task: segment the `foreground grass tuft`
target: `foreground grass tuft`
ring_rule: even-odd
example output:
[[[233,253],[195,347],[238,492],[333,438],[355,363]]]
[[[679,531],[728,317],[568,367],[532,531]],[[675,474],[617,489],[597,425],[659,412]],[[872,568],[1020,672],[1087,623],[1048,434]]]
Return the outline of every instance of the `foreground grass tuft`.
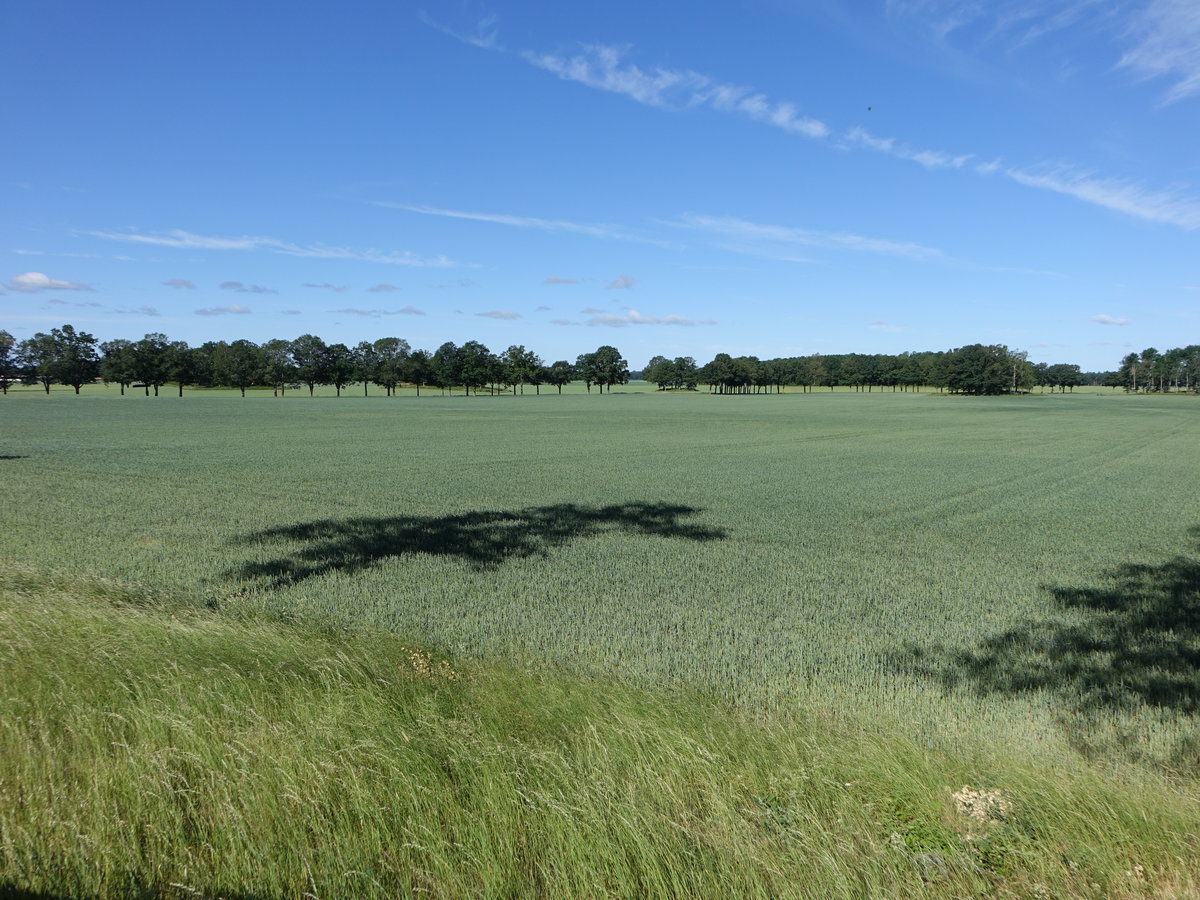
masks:
[[[982,742],[969,754],[914,743],[896,726],[839,721],[817,710],[753,719],[695,694],[662,693],[497,661],[451,660],[383,633],[340,633],[191,609],[116,584],[8,569],[0,583],[0,896],[392,897],[396,896],[1097,897],[1187,897],[1200,890],[1200,815],[1193,783],[1172,783],[1150,773],[1113,778],[1073,758],[1015,758]]]

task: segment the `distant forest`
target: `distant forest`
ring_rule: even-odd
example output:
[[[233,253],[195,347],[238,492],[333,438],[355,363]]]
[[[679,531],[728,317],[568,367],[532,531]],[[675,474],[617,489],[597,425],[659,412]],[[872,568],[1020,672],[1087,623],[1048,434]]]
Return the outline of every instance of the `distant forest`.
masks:
[[[161,387],[207,387],[270,388],[277,395],[306,388],[311,396],[317,385],[334,387],[337,393],[358,384],[366,395],[372,383],[390,395],[403,385],[429,389],[524,393],[527,387],[539,394],[541,386],[561,387],[577,380],[601,393],[639,376],[665,390],[696,390],[701,386],[720,394],[771,393],[793,386],[804,391],[850,387],[857,390],[937,388],[947,392],[979,395],[1054,390],[1066,392],[1082,385],[1102,385],[1134,392],[1200,391],[1200,344],[1160,352],[1154,348],[1126,355],[1114,372],[1082,372],[1077,364],[1030,363],[1026,353],[998,345],[975,344],[944,351],[905,352],[897,355],[849,353],[766,359],[720,353],[701,366],[691,357],[654,356],[642,370],[633,372],[617,348],[607,345],[569,360],[546,361],[520,344],[496,354],[479,342],[445,343],[433,351],[414,349],[403,338],[387,337],[350,346],[306,334],[293,340],[275,339],[259,344],[244,339],[207,342],[195,348],[156,332],[137,340],[118,339],[104,342],[67,324],[18,342],[8,331],[0,330],[0,391],[13,384],[70,385],[76,392],[97,380],[158,395]]]

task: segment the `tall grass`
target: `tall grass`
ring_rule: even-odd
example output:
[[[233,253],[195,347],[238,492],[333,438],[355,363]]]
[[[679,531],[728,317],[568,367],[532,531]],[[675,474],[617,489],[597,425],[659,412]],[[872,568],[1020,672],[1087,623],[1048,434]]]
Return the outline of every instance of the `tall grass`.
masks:
[[[450,659],[376,630],[341,631],[187,607],[128,585],[8,568],[0,583],[0,895],[274,897],[515,896],[738,897],[1187,897],[1200,886],[1200,810],[1191,789],[1147,773],[1113,776],[1070,758],[1011,752],[984,735],[965,743],[915,742],[894,721],[842,721],[805,703],[787,714],[747,715],[704,693],[636,688],[608,678],[579,678],[536,660]]]

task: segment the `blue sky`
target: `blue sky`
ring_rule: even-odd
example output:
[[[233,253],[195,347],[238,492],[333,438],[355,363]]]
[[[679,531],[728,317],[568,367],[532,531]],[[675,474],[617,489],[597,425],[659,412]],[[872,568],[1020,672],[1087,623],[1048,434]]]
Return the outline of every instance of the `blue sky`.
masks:
[[[551,361],[614,343],[636,367],[654,355],[884,353],[1000,342],[1036,360],[1112,369],[1127,351],[1200,342],[1200,4],[1193,0],[879,0],[752,0],[739,4],[624,3],[192,3],[10,0],[0,8],[0,97],[7,127],[0,155],[0,323],[19,339],[67,321],[104,339],[162,331],[175,340],[293,337],[306,332],[349,343],[396,334],[419,348],[476,339],[496,350],[521,342]]]

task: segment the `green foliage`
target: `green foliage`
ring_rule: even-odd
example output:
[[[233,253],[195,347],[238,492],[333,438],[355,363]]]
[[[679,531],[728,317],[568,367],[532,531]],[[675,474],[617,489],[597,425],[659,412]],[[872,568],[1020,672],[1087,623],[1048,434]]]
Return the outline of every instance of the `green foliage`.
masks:
[[[68,323],[59,328],[53,328],[49,334],[39,332],[18,345],[18,355],[28,374],[42,383],[46,393],[50,393],[50,384],[57,383],[71,386],[77,395],[83,385],[91,383],[99,374],[99,361],[96,338],[87,332],[77,331]]]
[[[1030,386],[1033,382],[1033,373],[1023,355],[1012,353],[1003,345],[986,345],[974,344],[951,351],[941,359],[935,378],[949,390],[961,393],[980,395],[1009,393]]]
[[[602,394],[607,386],[611,392],[611,386],[628,383],[629,377],[628,362],[620,356],[619,350],[609,345],[603,345],[593,352],[580,355],[577,359],[575,366],[576,371],[588,386],[597,385]]]

